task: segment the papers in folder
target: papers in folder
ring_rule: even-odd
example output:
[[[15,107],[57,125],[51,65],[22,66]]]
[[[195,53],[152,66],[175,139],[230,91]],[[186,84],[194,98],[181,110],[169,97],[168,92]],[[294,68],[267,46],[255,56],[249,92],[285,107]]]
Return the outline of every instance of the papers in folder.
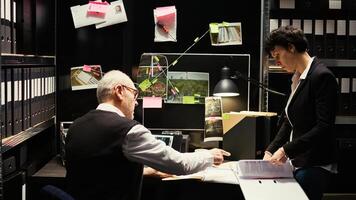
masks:
[[[292,166],[288,163],[280,166],[272,165],[268,161],[258,160],[240,160],[237,165],[238,171],[238,175],[239,183],[245,199],[248,200],[286,200],[284,199],[293,200],[306,200],[308,199],[306,195],[303,190],[293,177],[293,170]]]

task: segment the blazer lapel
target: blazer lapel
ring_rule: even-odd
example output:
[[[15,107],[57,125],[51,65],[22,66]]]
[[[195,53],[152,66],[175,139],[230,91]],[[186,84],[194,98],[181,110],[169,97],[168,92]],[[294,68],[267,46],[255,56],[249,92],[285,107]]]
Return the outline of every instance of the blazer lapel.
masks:
[[[289,109],[294,102],[297,97],[304,87],[305,85],[306,79],[301,79],[298,87],[297,87],[295,92],[290,102],[289,107]]]

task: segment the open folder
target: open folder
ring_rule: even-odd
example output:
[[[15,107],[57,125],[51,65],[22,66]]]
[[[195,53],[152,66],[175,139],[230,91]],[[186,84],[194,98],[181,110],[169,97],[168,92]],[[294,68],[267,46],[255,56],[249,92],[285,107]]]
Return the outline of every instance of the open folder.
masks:
[[[241,160],[237,162],[238,178],[241,189],[246,200],[308,200],[308,198],[302,189],[293,176],[293,168],[289,162],[282,165],[272,165],[269,161],[259,160]]]

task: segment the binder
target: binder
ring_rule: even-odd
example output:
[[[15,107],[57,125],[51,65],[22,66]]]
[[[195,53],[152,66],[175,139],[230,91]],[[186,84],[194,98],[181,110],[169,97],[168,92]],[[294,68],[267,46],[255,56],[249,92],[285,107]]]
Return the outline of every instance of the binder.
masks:
[[[296,9],[301,10],[308,10],[312,9],[312,0],[297,0],[296,3]]]
[[[352,79],[351,98],[351,102],[350,100],[351,104],[350,112],[353,116],[354,115],[356,114],[356,78],[352,78],[351,81]]]
[[[2,52],[7,53],[11,53],[11,0],[5,0],[5,24],[4,29],[5,27],[5,41],[4,52],[2,49]]]
[[[17,7],[16,9],[16,3],[17,2],[13,1],[13,11],[12,20],[13,24],[12,29],[12,35],[11,39],[12,38],[11,42],[12,44],[12,53],[17,53],[17,36],[16,32],[17,28],[16,29],[17,25],[16,12]]]
[[[303,30],[304,34],[306,37],[308,41],[308,52],[312,57],[314,54],[314,43],[313,26],[313,20],[309,19],[305,19],[304,21],[303,19]]]
[[[326,26],[325,37],[325,41],[326,53],[325,51],[326,58],[335,58],[335,50],[336,46],[335,41],[336,43],[335,26],[335,20],[326,20]]]
[[[351,59],[356,59],[356,20],[349,20],[349,29],[348,46],[348,58]]]
[[[324,35],[324,21],[322,20],[315,20],[314,28],[315,26],[314,33],[314,55],[320,58],[324,58],[325,56],[325,52]]]
[[[5,76],[5,69],[1,69],[0,75],[1,81],[0,88],[0,92],[1,108],[0,107],[1,112],[0,125],[0,130],[1,138],[3,138],[7,135],[4,134],[6,133],[5,126],[6,122],[5,113],[5,83],[6,85]]]
[[[292,23],[293,27],[295,27],[302,30],[301,24],[301,20],[299,19],[292,19]]]
[[[1,31],[0,35],[1,39],[1,52],[6,53],[6,45],[5,40],[6,36],[5,21],[6,21],[5,16],[5,0],[0,0],[1,6],[0,4],[1,8]]]
[[[22,130],[22,84],[21,86],[22,82],[21,77],[22,73],[21,68],[14,68],[13,71],[13,81],[14,85],[13,92],[14,90],[13,100],[13,104],[14,108],[13,109],[13,118],[14,116],[13,124],[14,130],[13,134],[16,134],[21,132]]]
[[[279,26],[285,26],[290,25],[290,19],[281,19],[280,23],[281,25]]]
[[[25,130],[30,127],[30,119],[31,115],[30,110],[30,73],[30,68],[24,68],[23,71],[24,92],[23,99],[23,129]]]
[[[346,28],[346,20],[337,20],[336,29],[336,58],[339,59],[346,59],[347,57],[347,45]]]
[[[271,32],[276,29],[278,28],[278,19],[270,19],[270,32]]]
[[[237,175],[239,184],[242,192],[244,196],[244,199],[249,200],[265,199],[282,200],[288,199],[289,200],[307,200],[308,198],[303,190],[293,176],[293,168],[289,162],[282,165],[272,165],[269,161],[259,160],[239,160],[237,163]]]
[[[5,105],[5,111],[6,123],[5,125],[6,133],[5,137],[9,137],[9,136],[13,135],[13,100],[12,102],[13,96],[13,88],[12,74],[12,70],[10,69],[6,69],[5,80],[6,84],[5,85],[5,94],[6,98]]]
[[[346,77],[341,77],[340,81],[340,85],[339,106],[339,114],[344,115],[349,114],[350,110],[350,78]]]

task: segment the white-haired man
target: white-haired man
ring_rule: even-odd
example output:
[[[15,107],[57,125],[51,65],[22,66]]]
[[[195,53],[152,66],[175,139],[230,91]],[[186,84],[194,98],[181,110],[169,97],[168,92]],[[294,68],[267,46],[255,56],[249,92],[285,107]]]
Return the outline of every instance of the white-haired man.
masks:
[[[68,132],[66,140],[66,161],[68,188],[69,192],[78,200],[82,200],[98,199],[102,200],[121,199],[139,199],[141,181],[143,172],[143,164],[163,172],[180,175],[194,173],[202,170],[214,164],[219,165],[224,161],[223,155],[229,156],[229,153],[220,149],[213,149],[206,151],[202,151],[191,153],[180,153],[167,146],[161,141],[155,139],[147,128],[133,120],[134,109],[137,104],[138,91],[135,87],[131,79],[125,74],[118,70],[114,70],[105,74],[98,84],[97,93],[97,97],[99,104],[96,110],[91,111],[74,121]]]

